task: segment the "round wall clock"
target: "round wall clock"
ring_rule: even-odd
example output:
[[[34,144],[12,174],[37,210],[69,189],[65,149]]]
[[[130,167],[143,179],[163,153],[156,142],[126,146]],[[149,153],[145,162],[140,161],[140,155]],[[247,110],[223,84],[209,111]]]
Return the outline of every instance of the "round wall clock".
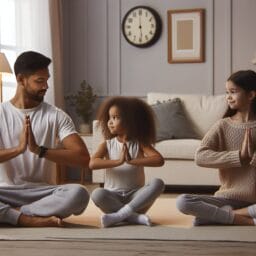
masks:
[[[156,42],[159,39],[161,32],[162,27],[160,15],[153,9],[149,7],[145,6],[136,6],[129,10],[124,17],[122,23],[122,31],[125,38],[128,42],[134,46],[139,47],[146,47],[150,46]]]

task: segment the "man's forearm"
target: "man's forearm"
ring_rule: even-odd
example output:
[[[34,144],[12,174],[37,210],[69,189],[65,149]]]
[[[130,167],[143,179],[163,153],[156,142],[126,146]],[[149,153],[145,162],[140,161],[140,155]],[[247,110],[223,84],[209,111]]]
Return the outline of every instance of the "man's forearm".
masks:
[[[60,149],[48,149],[44,156],[44,158],[45,158],[52,161],[56,163],[67,165],[75,166],[88,167],[89,161],[90,161],[90,157],[88,151],[86,150],[80,150]],[[36,154],[39,155],[39,151],[37,151]]]
[[[0,149],[0,163],[7,161],[17,156],[21,153],[22,153],[22,150],[18,147],[13,147],[15,148],[4,149]]]

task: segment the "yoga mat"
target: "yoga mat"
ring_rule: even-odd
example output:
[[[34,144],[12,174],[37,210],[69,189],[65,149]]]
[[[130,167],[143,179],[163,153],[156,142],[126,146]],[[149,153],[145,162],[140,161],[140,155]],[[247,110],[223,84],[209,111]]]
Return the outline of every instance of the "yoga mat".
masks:
[[[33,228],[1,227],[0,240],[40,240],[44,241],[57,240],[62,240],[79,241],[91,239],[121,239],[152,240],[170,240],[177,241],[181,240],[194,241],[231,241],[256,242],[256,228],[251,226],[207,226],[193,227],[192,224],[193,217],[181,214],[175,207],[175,198],[171,198],[167,195],[162,195],[147,213],[155,224],[151,227],[136,225],[123,225],[107,228],[100,228],[100,219],[101,211],[90,201],[88,207],[84,213],[78,216],[72,216],[66,219],[67,227],[61,228]]]

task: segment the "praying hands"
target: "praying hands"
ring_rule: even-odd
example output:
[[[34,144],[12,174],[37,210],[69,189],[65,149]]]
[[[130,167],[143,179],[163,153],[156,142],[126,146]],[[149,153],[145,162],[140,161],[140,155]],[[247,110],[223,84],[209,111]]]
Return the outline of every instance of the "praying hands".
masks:
[[[252,139],[252,130],[250,128],[246,128],[242,145],[240,152],[240,157],[242,164],[247,164],[251,161],[254,151],[254,149]]]

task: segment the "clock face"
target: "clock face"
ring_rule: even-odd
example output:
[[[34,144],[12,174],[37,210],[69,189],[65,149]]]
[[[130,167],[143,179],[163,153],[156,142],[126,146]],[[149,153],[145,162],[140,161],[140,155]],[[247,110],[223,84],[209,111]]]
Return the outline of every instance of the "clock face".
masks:
[[[140,47],[146,47],[151,45],[157,41],[160,36],[161,30],[161,20],[158,14],[152,8],[144,6],[137,6],[128,11],[123,20],[122,29],[124,36],[128,42],[135,46]]]

